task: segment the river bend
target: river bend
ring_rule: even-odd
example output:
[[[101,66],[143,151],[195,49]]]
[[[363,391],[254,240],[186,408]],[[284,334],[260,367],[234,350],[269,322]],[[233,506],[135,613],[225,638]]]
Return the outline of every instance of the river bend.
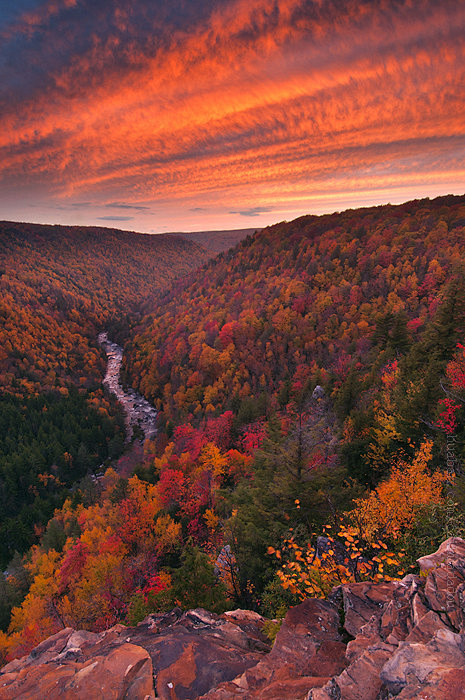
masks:
[[[101,332],[98,337],[98,341],[105,351],[107,356],[107,368],[103,383],[106,388],[117,397],[124,410],[126,429],[126,442],[130,442],[136,425],[142,430],[145,440],[154,438],[156,431],[157,410],[142,396],[131,389],[125,391],[120,383],[120,373],[123,356],[123,349],[115,343],[109,340],[106,332]]]

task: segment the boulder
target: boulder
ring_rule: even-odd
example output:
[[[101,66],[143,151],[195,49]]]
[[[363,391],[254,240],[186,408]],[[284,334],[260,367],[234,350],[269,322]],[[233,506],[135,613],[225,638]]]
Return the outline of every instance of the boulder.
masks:
[[[256,664],[271,647],[263,632],[264,618],[248,612],[219,616],[200,609],[183,614],[179,608],[165,615],[151,615],[133,629],[120,624],[100,634],[66,629],[38,646],[29,656],[6,666],[0,673],[0,697],[10,700],[23,697],[29,700],[91,698],[146,700],[156,697],[172,700],[176,698],[196,698],[224,681],[230,680]]]
[[[373,648],[383,643],[380,631],[380,622],[378,617],[372,616],[369,622],[363,626],[355,638],[347,643],[345,656],[348,664],[350,664],[364,653],[368,649]]]
[[[449,561],[465,561],[465,542],[463,539],[456,537],[451,537],[444,541],[440,546],[437,551],[429,555],[419,558],[417,562],[420,568],[420,571],[427,574],[432,570],[438,568],[441,564],[445,564]]]
[[[330,600],[337,604],[342,602],[344,614],[344,628],[350,636],[355,637],[360,631],[363,626],[370,620],[373,615],[380,617],[384,608],[386,601],[391,599],[394,591],[400,582],[375,583],[369,582],[361,582],[337,586],[331,593]]]
[[[307,695],[308,700],[375,700],[389,692],[395,694],[410,688],[407,681],[414,679],[413,685],[418,693],[428,681],[430,672],[443,664],[444,659],[451,657],[450,668],[462,668],[462,639],[452,631],[449,617],[446,622],[432,609],[425,590],[432,577],[436,594],[439,600],[444,593],[444,580],[434,578],[439,568],[433,568],[426,578],[408,574],[403,580],[386,584],[357,584],[343,585],[334,591],[333,597],[339,595],[344,607],[346,631],[355,637],[346,646],[347,667],[337,676],[333,676],[321,689],[312,689]],[[366,624],[360,624],[371,612],[372,616]],[[454,585],[459,585],[459,578],[450,578]],[[443,687],[449,687],[443,678]]]
[[[435,634],[438,630],[442,629],[446,630],[448,628],[439,616],[438,614],[431,610],[429,610],[412,629],[405,641],[410,644],[419,642],[424,643],[428,642]]]
[[[396,697],[400,700],[417,700],[421,698],[424,700],[465,700],[465,669],[440,669],[432,672],[424,683],[409,683]]]
[[[439,667],[443,669],[460,669],[465,668],[465,635],[456,634],[448,629],[440,629],[435,633],[433,638],[425,644],[417,643],[402,642],[389,660],[385,663],[380,675],[381,679],[391,693],[397,694],[410,684],[421,687],[432,673]]]
[[[397,645],[399,642],[404,640],[412,630],[414,626],[412,610],[413,601],[417,597],[421,582],[420,578],[412,575],[408,575],[401,581],[396,582],[396,585],[392,587],[391,599],[386,602],[380,619],[380,633],[383,640],[389,644]]]
[[[424,597],[422,591],[418,591],[412,598],[412,621],[414,626],[418,624],[423,616],[427,614],[429,610],[426,599]]]
[[[320,691],[311,690],[306,697],[310,700],[322,700],[340,698],[347,700],[377,700],[383,684],[380,678],[380,672],[392,653],[392,647],[382,643],[365,651],[352,662],[349,667],[336,677],[331,679]]]
[[[3,667],[0,672],[2,674],[8,674],[14,672],[18,672],[28,667],[45,663],[53,658],[64,650],[70,638],[74,631],[72,628],[66,628],[51,636],[35,647],[29,655],[19,659],[15,659],[11,662]]]
[[[452,537],[442,543],[436,552],[428,556],[423,557],[418,560],[421,569],[427,576],[424,592],[429,608],[439,613],[443,619],[447,618],[448,621],[456,631],[465,631],[465,543],[461,538]]]
[[[81,663],[59,660],[45,662],[28,669],[24,668],[16,674],[3,674],[0,678],[0,698],[7,700],[36,700],[46,698],[50,700],[78,700],[84,698],[89,700],[100,698],[125,698],[129,700],[136,700],[140,699],[151,700],[155,698],[152,675],[152,664],[148,651],[134,645],[126,643],[115,648],[105,655],[97,655]]]
[[[336,606],[328,601],[309,599],[290,609],[285,618],[277,635],[272,651],[255,666],[248,670],[228,684],[223,684],[202,697],[212,700],[223,700],[240,697],[276,700],[293,700],[297,697],[305,695],[310,688],[324,685],[329,677],[342,671],[345,665],[345,647],[339,631],[340,620]]]

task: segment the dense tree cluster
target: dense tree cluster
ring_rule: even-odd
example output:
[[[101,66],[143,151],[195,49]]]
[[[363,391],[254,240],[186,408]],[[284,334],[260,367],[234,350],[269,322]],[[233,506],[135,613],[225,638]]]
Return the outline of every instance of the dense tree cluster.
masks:
[[[276,546],[288,527],[300,528],[305,539],[326,520],[350,511],[351,498],[361,498],[360,489],[374,487],[393,476],[427,444],[431,446],[427,469],[443,471],[448,451],[447,436],[454,432],[456,468],[463,460],[463,426],[460,391],[450,388],[460,375],[460,342],[465,336],[465,294],[463,260],[465,249],[465,198],[452,196],[313,217],[269,227],[242,242],[235,250],[208,263],[191,281],[179,283],[163,295],[161,306],[142,322],[127,352],[126,376],[159,407],[169,432],[182,422],[202,432],[208,421],[232,413],[229,447],[252,457],[249,473],[225,497],[222,527],[235,551],[242,602],[253,601],[247,592],[252,584],[263,592],[271,569],[264,556],[267,546]],[[445,504],[436,492],[434,499],[422,492],[416,494],[410,525],[419,517],[428,520],[435,509],[437,524],[445,521],[437,509]],[[175,443],[170,459],[178,459],[184,452]],[[432,525],[430,543],[439,536]]]
[[[101,392],[93,395],[71,388],[66,396],[51,392],[32,397],[21,399],[7,394],[0,398],[0,513],[0,566],[5,567],[16,551],[23,552],[37,539],[37,535],[74,484],[95,469],[109,458],[119,456],[124,438],[124,427],[120,413],[115,403],[104,398]]]
[[[153,399],[169,420],[180,422],[231,409],[244,424],[264,413],[259,401],[272,407],[285,406],[289,384],[301,367],[310,372],[313,383],[321,383],[334,395],[338,412],[345,418],[354,407],[363,387],[382,366],[404,354],[422,337],[416,354],[434,352],[438,359],[456,345],[463,320],[463,293],[461,262],[465,251],[465,200],[459,196],[358,210],[318,217],[310,216],[270,227],[243,241],[236,249],[208,263],[190,283],[177,284],[163,296],[160,305],[142,324],[127,354],[127,374],[142,393]],[[428,325],[448,293],[448,302],[442,309],[443,320],[437,319],[440,342],[437,346],[434,329]]]

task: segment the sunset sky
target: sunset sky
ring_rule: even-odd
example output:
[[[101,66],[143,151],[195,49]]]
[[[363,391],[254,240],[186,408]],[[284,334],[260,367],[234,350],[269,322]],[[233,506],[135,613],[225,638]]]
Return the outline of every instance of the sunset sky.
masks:
[[[130,0],[13,0],[0,4],[0,219],[54,223],[107,226],[150,232],[258,227],[300,215],[465,191],[465,3],[461,0]]]

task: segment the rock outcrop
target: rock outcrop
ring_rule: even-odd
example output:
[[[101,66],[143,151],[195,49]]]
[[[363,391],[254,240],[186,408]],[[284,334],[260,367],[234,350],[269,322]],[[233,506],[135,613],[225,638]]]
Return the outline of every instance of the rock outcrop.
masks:
[[[269,642],[263,633],[264,618],[250,611],[236,611],[219,616],[198,608],[185,613],[175,608],[170,614],[152,614],[135,628],[118,625],[100,634],[65,629],[42,643],[28,656],[11,662],[0,671],[0,698],[11,700],[59,700],[106,700],[119,699],[136,700],[196,698],[222,682],[231,679],[257,664],[270,649]]]
[[[421,698],[425,700],[465,700],[465,620],[462,594],[465,581],[465,542],[458,538],[450,538],[433,554],[419,560],[420,576],[410,574],[402,580],[386,584],[360,584],[344,585],[332,592],[333,601],[342,600],[345,614],[345,630],[355,638],[348,642],[346,650],[347,667],[320,689],[311,690],[304,697],[308,700],[382,700],[388,698]],[[368,604],[376,602],[372,615],[366,623]],[[362,591],[361,586],[368,586],[368,590]]]
[[[11,662],[0,671],[0,698],[30,700],[80,699],[179,700],[198,698],[205,700],[233,700],[237,698],[272,700],[385,700],[389,698],[435,700],[465,700],[465,541],[451,537],[433,554],[419,560],[420,576],[408,575],[401,581],[377,584],[365,582],[336,587],[327,601],[308,599],[288,612],[272,649],[263,632],[265,620],[251,611],[233,611],[220,616],[199,609],[186,612],[176,609],[166,615],[152,614],[135,628],[118,625],[100,634],[65,629],[41,643],[29,656]]]
[[[333,675],[341,672],[345,666],[345,647],[339,630],[340,622],[337,609],[331,602],[315,599],[308,599],[288,612],[278,633],[272,651],[255,666],[249,669],[229,683],[224,683],[204,696],[209,699],[220,700],[239,697],[250,698],[263,698],[269,700],[291,700],[304,696],[309,688],[322,687]]]

